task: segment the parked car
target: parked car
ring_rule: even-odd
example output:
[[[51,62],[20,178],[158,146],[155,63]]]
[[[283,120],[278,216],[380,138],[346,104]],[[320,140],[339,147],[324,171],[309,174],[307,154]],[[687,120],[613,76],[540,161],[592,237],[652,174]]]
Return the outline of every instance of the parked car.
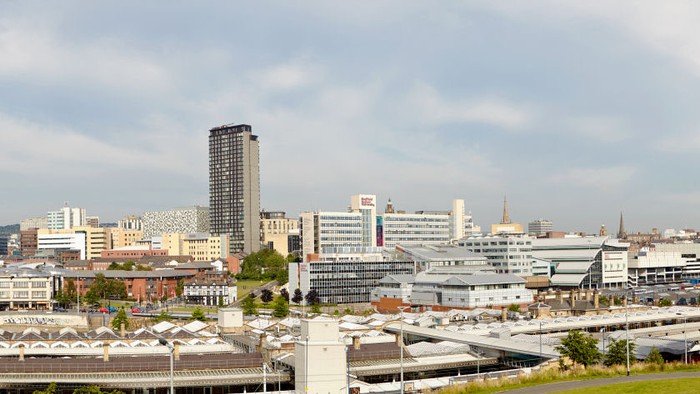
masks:
[[[97,310],[101,313],[109,313],[110,311],[105,307],[101,307]]]
[[[142,313],[144,312],[141,308],[137,307],[132,307],[131,310],[132,313]]]

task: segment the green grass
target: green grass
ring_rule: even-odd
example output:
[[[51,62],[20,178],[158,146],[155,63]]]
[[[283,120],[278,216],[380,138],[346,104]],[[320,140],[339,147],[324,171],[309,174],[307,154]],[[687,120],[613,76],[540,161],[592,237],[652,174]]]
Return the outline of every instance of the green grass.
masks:
[[[440,394],[491,394],[503,391],[563,381],[596,379],[622,376],[626,375],[626,366],[604,367],[590,367],[586,369],[574,369],[563,372],[559,371],[558,366],[554,365],[548,369],[511,379],[504,379],[474,382],[458,386],[454,386],[440,390]],[[700,365],[687,365],[676,363],[667,363],[662,365],[639,363],[632,365],[631,374],[646,374],[676,372],[700,371]],[[666,391],[657,391],[662,394]]]
[[[599,386],[594,388],[596,394],[656,394],[660,393],[667,394],[681,394],[698,392],[698,378],[684,378],[682,379],[674,379],[655,381],[649,381],[614,384],[606,386]],[[589,394],[592,388],[588,388],[576,389],[557,392],[557,394]]]
[[[237,280],[236,284],[237,286],[237,299],[241,299],[246,296],[247,296],[250,291],[255,288],[264,285],[268,281],[254,280]],[[259,294],[256,295],[259,296]]]

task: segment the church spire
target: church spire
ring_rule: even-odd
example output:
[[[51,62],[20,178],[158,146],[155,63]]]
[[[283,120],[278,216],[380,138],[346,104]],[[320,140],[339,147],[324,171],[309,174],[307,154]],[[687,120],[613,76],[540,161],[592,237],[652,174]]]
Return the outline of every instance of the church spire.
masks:
[[[510,224],[510,221],[508,212],[507,199],[505,195],[504,197],[504,202],[503,215],[502,219],[501,224]]]
[[[624,225],[624,221],[622,211],[620,215],[619,229],[617,234],[617,238],[620,239],[626,239],[627,236]]]

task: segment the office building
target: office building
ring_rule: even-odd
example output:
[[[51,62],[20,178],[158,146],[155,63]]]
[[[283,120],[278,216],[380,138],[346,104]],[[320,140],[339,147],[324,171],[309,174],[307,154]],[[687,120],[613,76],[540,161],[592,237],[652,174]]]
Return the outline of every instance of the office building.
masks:
[[[43,228],[44,229],[48,228],[48,220],[47,216],[42,216],[38,217],[33,217],[24,219],[20,221],[20,231],[24,231],[26,230]]]
[[[551,277],[551,286],[563,288],[608,288],[623,287],[627,285],[628,263],[628,249],[629,245],[607,237],[595,236],[586,237],[574,236],[567,236],[563,238],[541,238],[531,239],[531,254],[534,260],[547,263],[553,273]]]
[[[216,235],[229,235],[231,253],[241,251],[246,253],[257,252],[260,247],[260,191],[259,146],[258,136],[252,134],[252,126],[242,124],[240,125],[228,125],[212,128],[209,137],[209,192],[211,216],[211,234]]]
[[[178,208],[172,210],[145,212],[142,218],[144,238],[149,238],[157,236],[167,233],[189,233],[204,232],[208,233],[210,230],[210,211],[208,207],[194,206]]]
[[[9,237],[6,235],[0,235],[0,256],[3,256],[8,255]]]
[[[553,225],[552,221],[545,219],[538,219],[528,223],[528,234],[535,237],[544,236],[549,232],[553,232]]]
[[[182,255],[192,256],[196,261],[210,261],[229,257],[229,240],[228,235],[222,235],[216,236],[205,233],[190,233],[186,234],[176,233],[167,233],[161,235],[161,248],[168,251],[168,255],[175,256]]]
[[[463,247],[475,253],[486,256],[490,265],[494,266],[498,273],[507,274],[514,274],[523,277],[532,276],[532,239],[524,235],[506,234],[502,234],[497,236],[486,236],[466,238],[458,242],[459,246]]]
[[[392,250],[398,246],[415,246],[429,244],[445,244],[457,239],[480,232],[480,228],[474,225],[470,214],[465,212],[463,200],[453,200],[453,211],[418,211],[412,214],[395,209],[390,199],[384,214],[376,214],[376,195],[356,195],[351,197],[351,204],[347,212],[331,212],[327,211],[305,212],[300,215],[302,257],[308,260],[308,256],[323,253],[325,249],[342,248],[366,248],[381,247],[385,250]]]
[[[231,278],[205,278],[198,277],[184,281],[183,294],[186,304],[195,304],[207,306],[228,305],[235,302],[237,298],[237,288],[235,279]]]
[[[58,210],[48,212],[47,217],[47,228],[54,230],[68,230],[74,227],[87,226],[87,221],[86,210],[83,208],[72,208],[67,205]]]
[[[317,291],[321,303],[332,304],[363,303],[369,302],[371,290],[378,286],[381,279],[388,275],[411,274],[415,273],[413,261],[387,261],[372,259],[365,261],[349,261],[339,258],[334,261],[318,261],[289,263],[289,288],[291,293],[299,287],[304,295],[313,289]]]
[[[143,225],[141,216],[130,215],[124,217],[118,221],[118,228],[126,230],[141,231],[143,230]]]
[[[87,255],[86,240],[86,233],[55,233],[51,230],[39,230],[37,237],[37,247],[36,254],[38,255],[58,257],[61,252],[79,251],[79,260],[85,260]]]
[[[21,230],[20,233],[20,250],[22,256],[34,256],[37,250],[38,242],[37,236],[38,232],[37,228],[29,228],[31,229]]]

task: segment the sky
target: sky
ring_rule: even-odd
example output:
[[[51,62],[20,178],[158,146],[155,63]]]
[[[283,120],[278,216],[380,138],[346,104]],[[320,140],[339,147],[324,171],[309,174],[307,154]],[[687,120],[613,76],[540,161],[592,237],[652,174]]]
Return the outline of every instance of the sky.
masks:
[[[555,230],[597,232],[602,223],[615,232],[622,211],[627,231],[699,227],[700,180],[696,174],[700,159],[700,2],[614,1],[364,1],[251,1],[5,1],[0,2],[0,224],[10,224],[60,208],[66,201],[109,223],[126,215],[208,203],[208,129],[225,124],[251,124],[260,141],[261,209],[286,211],[289,218],[310,210],[345,210],[353,194],[377,194],[380,212],[389,197],[400,210],[450,210],[452,199],[463,198],[476,223],[485,228],[501,220],[503,196],[507,196],[512,221],[523,223],[542,217],[553,221]]]

